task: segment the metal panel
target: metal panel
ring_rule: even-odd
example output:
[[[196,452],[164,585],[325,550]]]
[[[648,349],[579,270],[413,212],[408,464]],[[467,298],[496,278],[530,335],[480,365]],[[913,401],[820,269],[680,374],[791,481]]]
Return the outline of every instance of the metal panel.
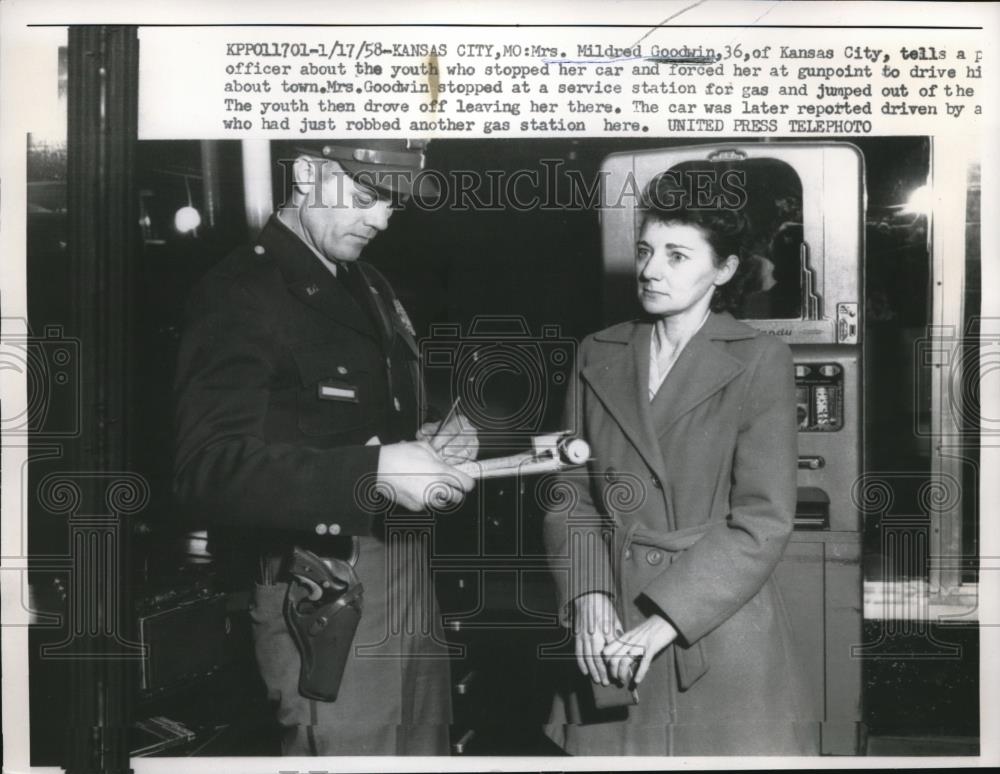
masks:
[[[931,421],[932,425],[931,486],[939,485],[946,492],[948,481],[962,481],[964,458],[948,445],[961,446],[961,423],[965,393],[962,387],[962,359],[959,355],[964,314],[965,274],[966,207],[968,183],[969,153],[976,147],[959,136],[951,138],[935,138],[931,148],[931,196],[933,211],[930,234],[932,262],[932,315],[931,340],[937,357],[923,365],[932,367],[931,382]],[[931,536],[929,581],[931,596],[940,599],[958,592],[961,584],[962,532],[962,496],[939,498],[927,497],[931,526]]]
[[[139,245],[137,198],[132,175],[137,126],[138,42],[136,28],[76,26],[69,29],[68,64],[68,204],[70,256],[73,274],[74,304],[72,334],[79,338],[84,356],[81,362],[83,409],[80,438],[68,462],[80,479],[99,479],[101,475],[130,469],[131,416],[134,404],[128,366],[134,325],[133,282]],[[123,656],[123,636],[129,636],[129,585],[116,580],[129,577],[127,547],[119,515],[98,522],[89,534],[83,524],[73,537],[82,550],[75,553],[74,582],[82,587],[89,628],[76,638],[69,690],[70,722],[66,768],[71,774],[94,771],[129,773],[128,725],[131,708],[130,664]],[[101,486],[85,486],[79,511],[85,514],[104,514],[112,505]]]
[[[852,656],[852,647],[862,642],[860,599],[861,576],[860,555],[860,534],[818,533],[795,533],[774,573],[785,603],[798,648],[814,694],[814,701],[804,721],[818,720],[821,724],[821,753],[829,755],[858,755],[863,734],[861,660]]]

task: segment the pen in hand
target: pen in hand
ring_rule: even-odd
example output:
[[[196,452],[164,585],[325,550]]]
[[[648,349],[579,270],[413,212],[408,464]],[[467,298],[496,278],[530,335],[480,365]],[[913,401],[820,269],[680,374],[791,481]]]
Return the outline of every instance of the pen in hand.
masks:
[[[444,419],[439,424],[434,434],[428,440],[432,449],[448,462],[461,462],[469,459],[467,444],[462,444],[458,454],[449,451],[449,447],[466,429],[460,415],[460,398],[456,397]]]

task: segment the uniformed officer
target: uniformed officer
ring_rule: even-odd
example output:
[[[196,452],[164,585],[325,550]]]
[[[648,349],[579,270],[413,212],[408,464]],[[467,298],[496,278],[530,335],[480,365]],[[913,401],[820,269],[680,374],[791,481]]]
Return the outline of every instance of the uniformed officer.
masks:
[[[177,369],[175,491],[179,504],[211,526],[213,546],[239,547],[241,555],[260,557],[252,614],[257,661],[271,698],[277,699],[285,754],[447,754],[450,713],[449,669],[430,580],[426,544],[387,539],[394,513],[380,510],[372,493],[375,483],[408,513],[458,503],[473,486],[473,480],[449,464],[476,454],[475,433],[460,416],[443,428],[421,423],[418,352],[409,318],[382,274],[359,259],[366,244],[387,227],[395,203],[414,193],[424,161],[422,148],[410,141],[368,141],[301,144],[291,157],[292,193],[250,246],[235,251],[213,268],[197,287],[189,303]],[[293,544],[353,562],[364,587],[364,610],[336,702],[311,701],[297,692],[300,658],[281,612],[289,580],[282,575],[283,561]]]

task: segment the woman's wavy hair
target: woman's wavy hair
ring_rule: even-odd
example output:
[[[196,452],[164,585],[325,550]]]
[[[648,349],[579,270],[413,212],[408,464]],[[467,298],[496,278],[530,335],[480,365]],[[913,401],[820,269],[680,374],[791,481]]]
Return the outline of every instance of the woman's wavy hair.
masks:
[[[712,312],[736,312],[740,307],[756,271],[745,244],[751,226],[744,210],[745,198],[739,202],[739,206],[727,206],[727,202],[735,204],[730,190],[720,187],[717,169],[672,171],[655,176],[644,191],[640,205],[640,230],[647,222],[676,223],[698,227],[715,254],[716,265],[721,266],[729,255],[734,255],[740,260],[736,272],[727,283],[715,289],[711,302]],[[685,184],[685,175],[699,174],[697,188]],[[699,202],[711,202],[709,207],[695,206]],[[693,191],[697,191],[698,202],[691,201]]]

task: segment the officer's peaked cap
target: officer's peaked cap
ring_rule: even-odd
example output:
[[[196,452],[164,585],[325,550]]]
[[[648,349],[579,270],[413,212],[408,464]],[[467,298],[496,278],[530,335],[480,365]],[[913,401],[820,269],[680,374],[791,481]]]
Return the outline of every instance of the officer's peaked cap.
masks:
[[[426,173],[424,149],[427,143],[423,140],[395,140],[374,139],[370,140],[336,140],[295,142],[295,150],[314,157],[336,161],[356,181],[396,196],[414,196],[424,198],[437,195],[438,189],[434,176]]]

